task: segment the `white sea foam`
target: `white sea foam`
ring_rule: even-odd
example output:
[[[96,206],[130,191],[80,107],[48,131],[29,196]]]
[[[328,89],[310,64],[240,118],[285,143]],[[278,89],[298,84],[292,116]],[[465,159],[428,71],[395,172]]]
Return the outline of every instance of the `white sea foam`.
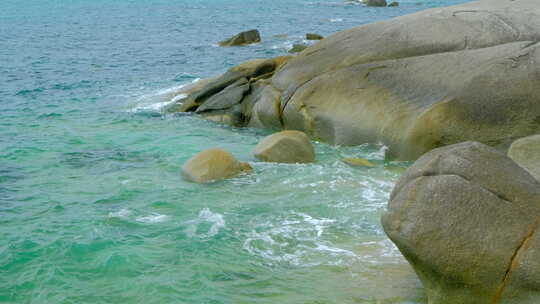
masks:
[[[196,82],[200,81],[200,77],[192,81],[191,83],[179,85],[174,87],[162,89],[152,93],[143,95],[137,99],[135,103],[128,111],[132,113],[143,112],[159,112],[165,107],[171,104],[179,101],[188,96],[181,91],[187,86]]]
[[[121,210],[114,212],[110,212],[108,215],[109,218],[125,218],[131,215],[131,211],[127,209],[121,209]]]
[[[169,216],[156,213],[154,213],[152,214],[147,216],[139,217],[135,219],[137,222],[148,223],[159,223],[168,220]]]
[[[344,20],[341,18],[333,18],[328,21],[335,23],[336,22],[341,22]]]
[[[187,226],[185,232],[188,236],[192,238],[196,237],[203,238],[210,238],[214,236],[219,233],[220,229],[225,228],[225,221],[223,215],[218,213],[214,213],[207,208],[203,208],[199,213],[198,217],[196,219],[186,222]]]
[[[254,229],[247,236],[242,247],[251,254],[260,256],[269,262],[284,262],[303,267],[310,266],[315,266],[324,264],[329,265],[342,265],[350,263],[357,258],[356,254],[349,250],[336,246],[323,238],[324,233],[327,228],[335,224],[336,220],[325,218],[316,218],[305,213],[299,212],[292,212],[277,221],[273,220],[257,222]]]

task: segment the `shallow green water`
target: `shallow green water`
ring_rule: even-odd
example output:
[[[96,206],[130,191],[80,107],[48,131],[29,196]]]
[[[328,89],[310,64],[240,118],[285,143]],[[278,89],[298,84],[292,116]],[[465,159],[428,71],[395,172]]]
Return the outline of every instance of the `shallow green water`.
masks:
[[[302,40],[303,33],[316,32],[326,35],[352,26],[461,1],[405,1],[396,9],[367,8],[342,2],[316,1],[165,0],[73,1],[4,0],[0,5],[0,251],[0,303],[371,303],[416,304],[425,301],[420,284],[398,251],[384,235],[379,221],[392,187],[407,164],[384,162],[384,146],[372,145],[345,148],[316,143],[317,163],[306,165],[260,164],[251,155],[251,150],[268,132],[260,130],[235,129],[210,123],[193,116],[161,116],[158,106],[170,101],[170,92],[179,86],[218,73],[246,59],[283,55],[291,44]],[[220,146],[254,167],[254,174],[201,186],[183,181],[179,173],[181,165],[197,151]],[[214,43],[235,32],[252,27],[260,28],[264,36],[261,44],[244,48],[222,49]],[[344,157],[364,157],[377,164],[375,168],[353,168],[339,161]],[[272,35],[285,33],[289,35],[285,40]]]

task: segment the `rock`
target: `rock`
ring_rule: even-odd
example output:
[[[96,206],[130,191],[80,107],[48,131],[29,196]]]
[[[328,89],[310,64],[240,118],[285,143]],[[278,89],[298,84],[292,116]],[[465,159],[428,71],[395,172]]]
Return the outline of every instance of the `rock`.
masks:
[[[308,45],[304,44],[293,44],[292,48],[289,50],[287,51],[290,53],[297,53],[301,52],[307,48],[308,48]]]
[[[315,161],[315,155],[314,148],[308,137],[304,132],[289,130],[273,134],[263,139],[255,148],[253,152],[254,156],[258,159],[266,162],[289,163],[307,163]]]
[[[395,1],[391,2],[389,5],[388,3],[388,7],[398,7],[399,5],[399,3]]]
[[[374,7],[386,7],[387,5],[387,4],[386,0],[365,0],[363,1],[367,6]]]
[[[508,152],[508,156],[512,159],[519,165],[530,173],[535,178],[540,181],[540,134],[523,138],[522,138],[512,143],[510,147]]]
[[[234,83],[224,89],[220,92],[208,98],[202,105],[197,108],[196,112],[199,113],[212,110],[222,110],[227,109],[237,104],[239,104],[250,87],[247,79],[243,77],[238,80]]]
[[[230,38],[223,41],[219,42],[219,45],[223,47],[238,46],[239,46],[256,43],[260,42],[261,40],[259,31],[255,29],[251,30],[250,30],[243,32],[242,32]]]
[[[202,151],[191,158],[183,165],[181,173],[186,180],[198,183],[203,183],[221,180],[237,176],[242,173],[252,171],[250,164],[240,162],[234,158],[231,154],[223,150],[214,148]]]
[[[361,158],[343,158],[342,161],[352,166],[372,167],[376,166],[375,165],[369,161],[365,159]]]
[[[516,303],[527,304],[538,303],[540,296],[540,234],[537,230],[540,220],[540,183],[508,157],[492,148],[476,142],[467,142],[432,150],[416,161],[399,180],[391,195],[387,210],[381,218],[384,230],[414,268],[425,288],[429,304],[483,304]]]
[[[217,94],[243,76],[247,79],[252,89],[257,83],[257,90],[248,90],[240,103],[241,109],[250,109],[237,124],[265,128],[299,130],[319,140],[338,145],[357,145],[367,143],[382,143],[388,147],[387,159],[413,160],[434,148],[471,140],[478,141],[505,150],[516,139],[540,133],[540,7],[537,0],[481,0],[450,7],[430,9],[410,15],[352,28],[327,37],[280,65],[270,64],[267,74],[255,77],[229,71],[187,98],[180,111],[193,111],[211,96]],[[246,107],[242,104],[246,99],[250,104]]]
[[[306,36],[306,40],[322,40],[324,37],[318,34],[312,33],[307,33]]]
[[[248,108],[243,105],[245,96],[250,96],[246,99],[253,99],[252,95],[259,91],[261,81],[268,78],[288,60],[291,56],[283,56],[270,59],[258,59],[245,62],[228,70],[225,74],[213,78],[208,81],[201,81],[202,85],[198,86],[198,90],[190,90],[188,96],[169,106],[164,110],[169,113],[174,112],[196,112],[203,115],[207,119],[236,126],[244,126],[250,120],[252,105],[249,108],[249,113],[242,112]],[[239,108],[235,106],[241,104]],[[252,88],[258,88],[254,91]]]

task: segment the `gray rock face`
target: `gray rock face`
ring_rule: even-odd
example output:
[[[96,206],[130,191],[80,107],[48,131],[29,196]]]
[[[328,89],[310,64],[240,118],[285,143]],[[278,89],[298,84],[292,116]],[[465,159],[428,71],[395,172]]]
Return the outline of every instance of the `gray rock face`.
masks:
[[[261,40],[260,34],[258,30],[254,29],[253,30],[249,30],[244,32],[242,32],[230,38],[223,41],[219,42],[219,45],[223,47],[238,46],[239,46],[256,43],[260,42]]]
[[[283,131],[271,135],[263,139],[255,148],[253,152],[254,156],[258,159],[266,162],[289,163],[307,163],[315,161],[315,155],[314,148],[308,137],[305,133],[298,131]]]
[[[251,168],[249,164],[240,162],[234,158],[231,154],[226,151],[219,149],[208,149],[197,154],[187,161],[183,166],[181,171],[183,178],[191,182],[202,183],[217,181],[237,176],[242,173],[251,171]]]
[[[540,134],[523,138],[522,138],[512,143],[508,152],[508,156],[516,162],[538,180],[540,181]]]
[[[384,230],[414,268],[426,289],[430,304],[487,304],[510,303],[531,304],[540,302],[540,234],[537,230],[540,222],[540,183],[505,155],[485,145],[474,142],[466,142],[433,150],[416,161],[399,180],[391,196],[387,212],[381,217]]]
[[[540,7],[537,0],[482,0],[451,7],[433,9],[372,24],[364,25],[331,35],[311,46],[284,64],[277,65],[265,79],[244,76],[229,72],[210,83],[198,93],[192,93],[180,110],[195,111],[209,96],[217,94],[242,77],[248,78],[251,90],[244,95],[239,107],[250,109],[237,124],[264,128],[300,130],[319,140],[341,145],[355,145],[371,142],[381,142],[388,146],[388,157],[406,160],[415,159],[433,148],[473,140],[506,149],[515,139],[540,133],[540,24]],[[243,107],[244,101],[249,101],[249,107]]]
[[[367,6],[378,7],[386,7],[387,5],[387,4],[386,0],[364,0],[364,2]]]

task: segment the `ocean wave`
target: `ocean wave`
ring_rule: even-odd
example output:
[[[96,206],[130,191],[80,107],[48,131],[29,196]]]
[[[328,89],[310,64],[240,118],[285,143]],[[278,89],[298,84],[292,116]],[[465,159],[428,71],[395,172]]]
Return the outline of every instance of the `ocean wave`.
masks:
[[[180,100],[188,96],[181,91],[189,85],[193,84],[201,80],[200,78],[195,78],[191,83],[187,83],[176,86],[169,88],[161,89],[155,92],[141,96],[136,101],[127,111],[131,113],[148,112],[160,112],[163,108]]]
[[[127,218],[132,213],[130,210],[126,209],[121,209],[121,210],[114,212],[110,212],[108,215],[109,218]]]
[[[137,222],[153,224],[151,223],[156,223],[165,222],[167,219],[168,221],[169,216],[161,214],[155,213],[152,214],[147,216],[145,216],[139,217],[135,219]]]
[[[193,220],[186,222],[187,228],[186,226],[185,232],[189,238],[210,238],[218,234],[222,228],[224,228],[226,224],[224,218],[222,214],[212,212],[209,208],[203,208],[199,213],[197,218]]]
[[[339,247],[323,238],[326,229],[335,224],[336,220],[325,218],[316,218],[307,214],[299,212],[292,212],[282,218],[275,219],[267,221],[260,221],[255,224],[255,228],[248,234],[246,239],[243,244],[243,248],[251,254],[259,256],[271,263],[286,263],[300,267],[309,267],[321,265],[349,265],[359,258],[355,253],[347,249]]]

